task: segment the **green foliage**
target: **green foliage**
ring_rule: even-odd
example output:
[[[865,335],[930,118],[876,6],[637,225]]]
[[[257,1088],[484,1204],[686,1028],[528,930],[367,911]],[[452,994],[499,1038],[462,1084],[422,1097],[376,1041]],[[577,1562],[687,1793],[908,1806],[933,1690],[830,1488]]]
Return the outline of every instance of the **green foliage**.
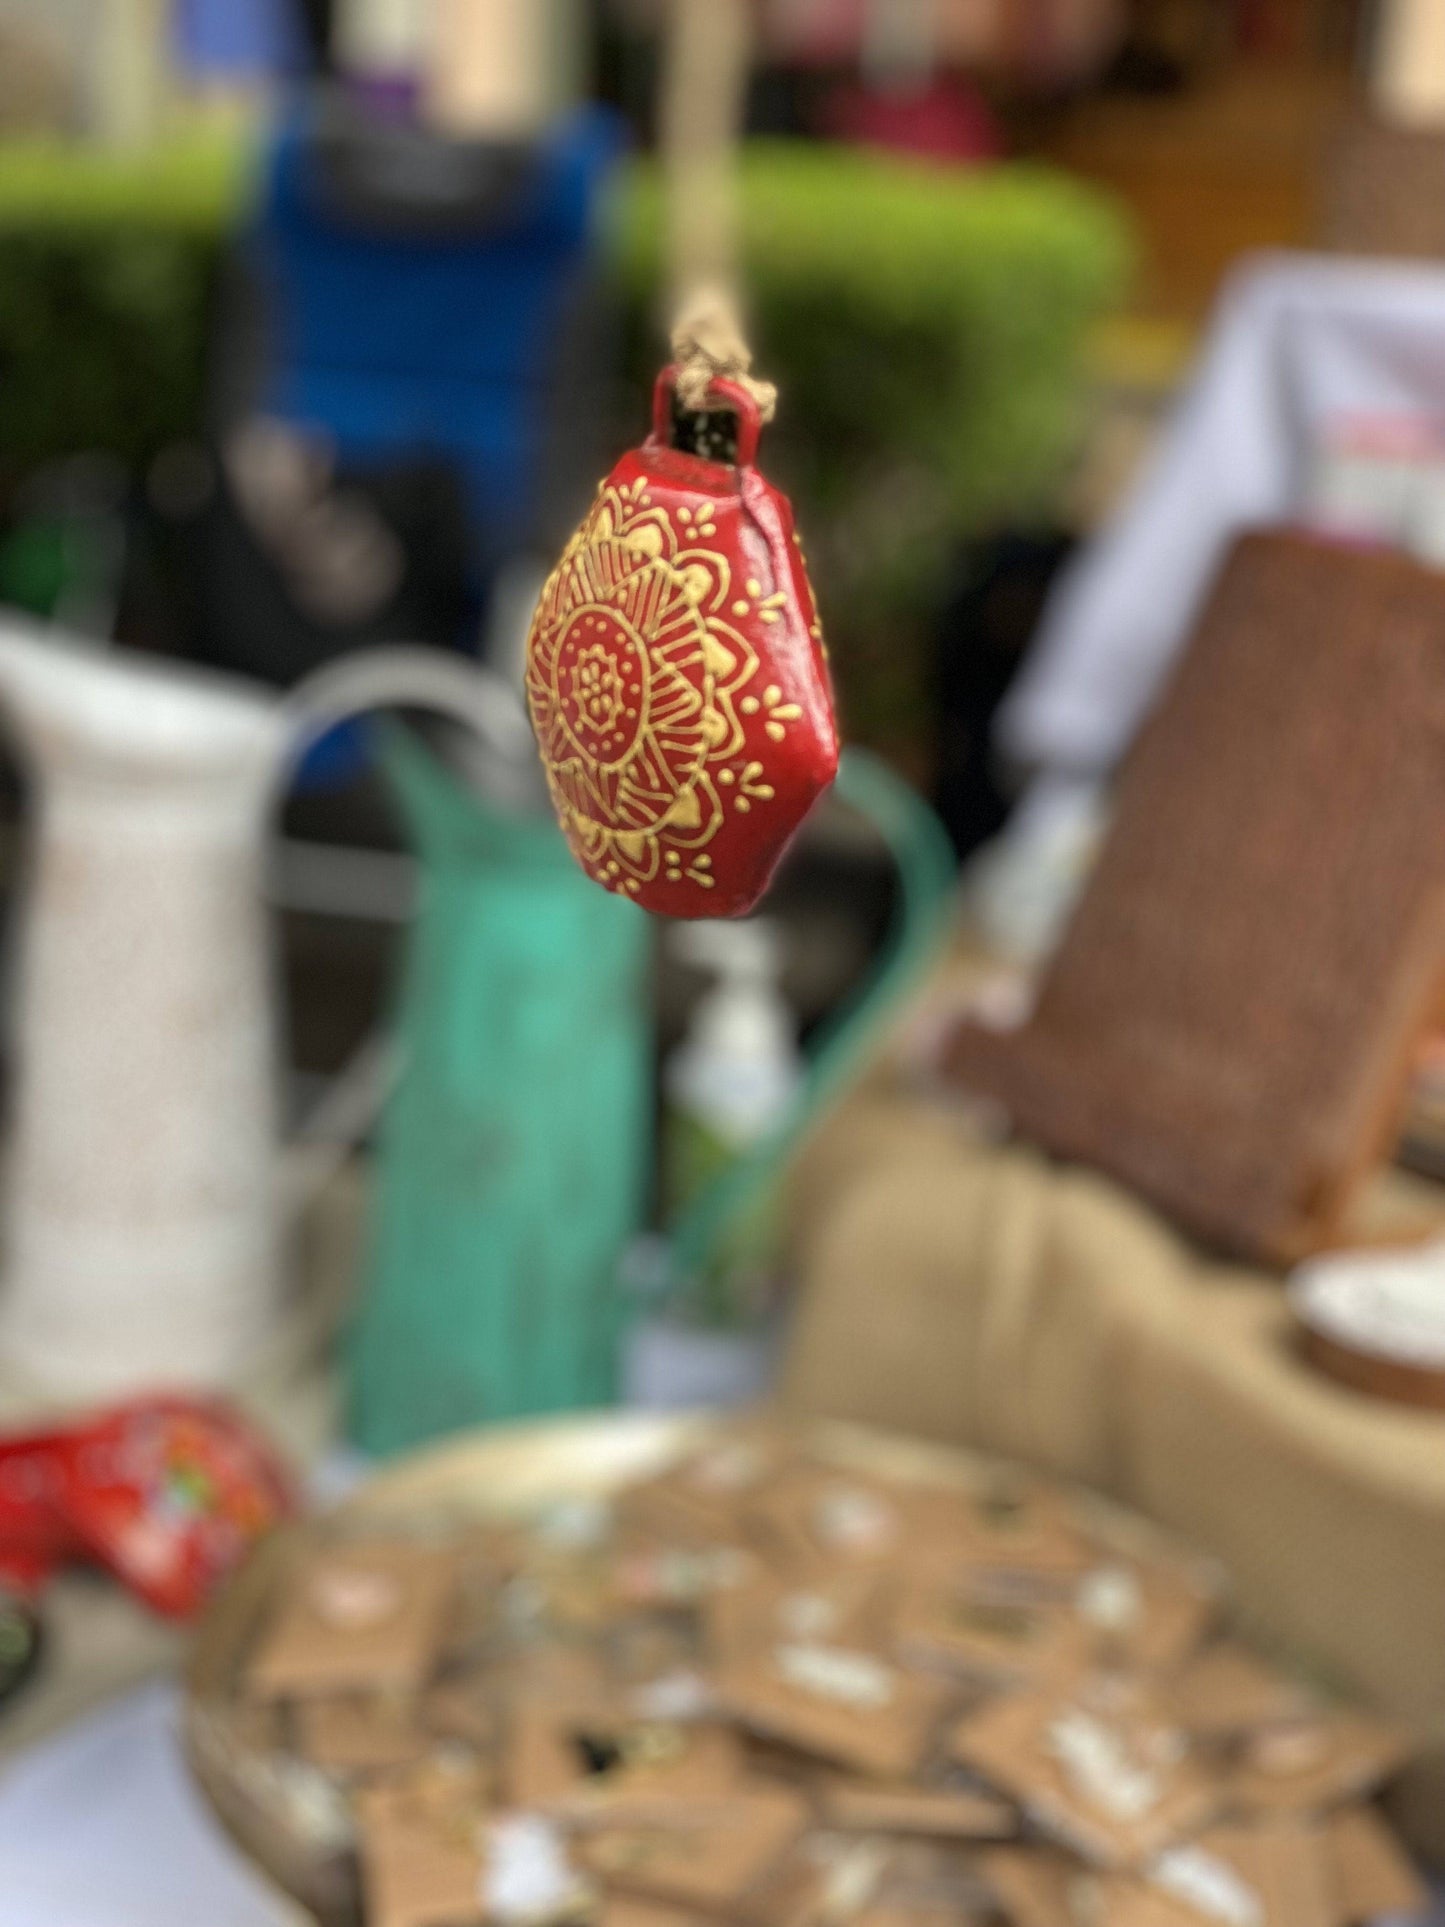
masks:
[[[247,179],[248,157],[245,145],[228,136],[195,137],[131,155],[41,139],[6,143],[0,149],[0,232],[30,228],[48,233],[67,228],[88,232],[112,224],[138,223],[167,231],[188,230],[211,238],[232,219]]]
[[[239,207],[245,176],[243,156],[233,144],[208,141],[130,159],[36,142],[0,148],[0,481],[11,483],[55,456],[99,448],[138,465],[169,440],[194,432],[200,413],[204,361],[219,243]]]
[[[802,143],[754,143],[745,161],[745,253],[760,368],[782,386],[781,418],[768,438],[767,467],[794,492],[854,733],[887,746],[917,738],[925,634],[950,555],[961,537],[1046,507],[1077,434],[1079,353],[1091,321],[1119,297],[1129,268],[1129,243],[1116,213],[1099,196],[1059,175],[1016,165],[962,172]],[[242,208],[248,168],[237,145],[211,141],[128,160],[35,143],[0,149],[0,485],[57,455],[100,447],[138,466],[167,441],[196,431],[219,253]],[[661,180],[653,163],[635,162],[622,175],[609,233],[625,298],[635,421],[645,419],[647,386],[663,347],[657,312],[663,286]]]
[[[758,142],[746,157],[743,243],[759,370],[781,385],[781,414],[767,441],[767,466],[792,491],[808,546],[852,734],[894,748],[916,741],[922,706],[926,629],[958,540],[1003,520],[1045,512],[1079,430],[1080,355],[1090,324],[1121,297],[1130,267],[1130,246],[1120,218],[1102,197],[1056,173],[1015,165],[963,173],[839,148]],[[615,233],[635,327],[630,348],[639,381],[660,352],[656,292],[663,286],[661,182],[654,166],[635,166],[618,203]]]

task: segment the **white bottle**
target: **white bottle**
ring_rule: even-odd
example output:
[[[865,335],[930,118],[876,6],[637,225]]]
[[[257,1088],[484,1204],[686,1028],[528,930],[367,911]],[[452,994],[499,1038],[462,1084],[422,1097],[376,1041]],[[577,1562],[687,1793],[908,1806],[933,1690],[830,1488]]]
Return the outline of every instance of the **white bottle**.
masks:
[[[709,1184],[781,1122],[801,1085],[803,1069],[793,1013],[780,988],[781,947],[775,926],[761,920],[691,923],[674,927],[676,954],[717,978],[699,1003],[684,1038],[665,1064],[664,1188],[667,1224],[672,1230]],[[741,1405],[764,1397],[776,1365],[778,1332],[769,1316],[779,1280],[774,1200],[765,1194],[728,1227],[704,1275],[685,1281],[684,1294],[634,1323],[624,1344],[622,1383],[626,1403],[657,1409]],[[635,1281],[641,1290],[671,1282],[664,1240],[655,1241],[653,1280],[639,1267]]]
[[[716,973],[716,983],[701,1000],[684,1039],[670,1057],[665,1073],[665,1091],[672,1112],[704,1130],[728,1156],[736,1156],[758,1142],[779,1123],[801,1085],[802,1065],[793,1010],[780,990],[781,947],[775,925],[762,919],[698,922],[677,927],[674,949],[687,962]]]
[[[683,958],[716,974],[716,983],[701,1000],[682,1044],[674,1051],[665,1069],[664,1200],[667,1229],[674,1233],[694,1201],[740,1157],[764,1140],[782,1121],[800,1086],[803,1070],[792,1009],[780,990],[781,946],[775,926],[762,920],[689,924],[674,939]],[[778,1286],[776,1200],[766,1188],[725,1227],[703,1272],[687,1282],[691,1318],[714,1328],[746,1328],[765,1318]]]

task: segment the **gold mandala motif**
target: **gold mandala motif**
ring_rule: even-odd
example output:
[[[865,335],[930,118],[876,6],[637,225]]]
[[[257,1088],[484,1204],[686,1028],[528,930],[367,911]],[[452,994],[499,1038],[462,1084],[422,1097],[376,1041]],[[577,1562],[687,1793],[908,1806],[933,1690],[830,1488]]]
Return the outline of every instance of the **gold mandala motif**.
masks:
[[[660,874],[712,887],[706,850],[723,823],[717,780],[737,787],[736,774],[722,767],[745,747],[737,700],[760,666],[754,648],[725,617],[733,591],[729,561],[699,540],[714,531],[701,510],[696,523],[678,529],[666,509],[652,505],[642,480],[620,487],[607,485],[544,588],[533,625],[527,671],[528,699],[552,796],[565,830],[594,874],[614,888],[635,892]],[[747,765],[753,797],[771,797],[759,765]]]

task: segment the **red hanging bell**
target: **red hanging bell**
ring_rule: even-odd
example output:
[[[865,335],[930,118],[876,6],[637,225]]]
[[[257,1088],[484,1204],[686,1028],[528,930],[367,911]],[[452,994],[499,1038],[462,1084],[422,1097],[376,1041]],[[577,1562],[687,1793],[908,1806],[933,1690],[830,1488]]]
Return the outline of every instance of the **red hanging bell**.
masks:
[[[718,379],[710,392],[737,415],[736,462],[715,461],[670,446],[675,370],[669,367],[656,383],[652,436],[617,463],[543,591],[527,643],[528,701],[554,805],[573,854],[592,879],[658,913],[685,918],[738,916],[753,908],[811,805],[837,774],[838,743],[826,651],[789,502],[753,466],[762,425],[757,404],[743,387]]]

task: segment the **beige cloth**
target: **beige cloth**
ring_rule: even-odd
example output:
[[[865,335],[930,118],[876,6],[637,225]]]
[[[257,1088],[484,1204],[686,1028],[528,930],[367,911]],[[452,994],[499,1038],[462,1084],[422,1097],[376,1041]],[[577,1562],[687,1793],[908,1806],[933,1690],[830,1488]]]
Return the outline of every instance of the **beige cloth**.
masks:
[[[1445,1419],[1374,1401],[1335,1386],[1296,1357],[1279,1283],[1263,1274],[1209,1263],[1111,1182],[1018,1148],[988,1145],[953,1111],[904,1094],[880,1077],[840,1109],[802,1155],[793,1196],[803,1295],[782,1394],[793,1409],[912,1431],[942,1441],[989,1449],[1103,1489],[1226,1562],[1244,1625],[1418,1733],[1423,1763],[1402,1782],[1396,1813],[1419,1849],[1445,1862]]]

